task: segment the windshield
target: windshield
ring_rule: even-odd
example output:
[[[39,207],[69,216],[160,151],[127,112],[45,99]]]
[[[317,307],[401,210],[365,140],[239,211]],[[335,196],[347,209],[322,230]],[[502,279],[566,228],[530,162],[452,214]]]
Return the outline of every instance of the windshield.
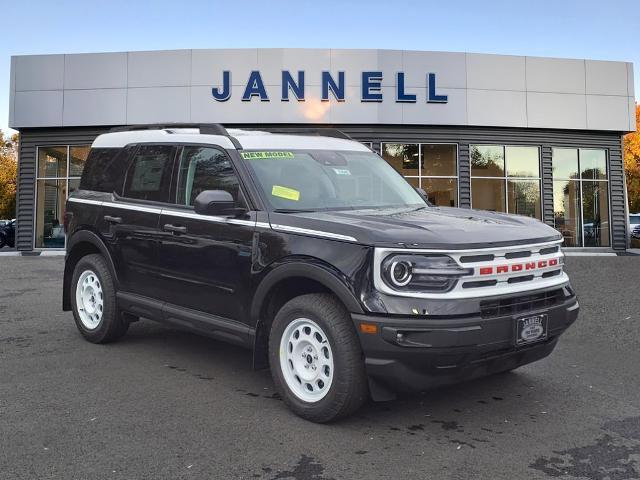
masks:
[[[311,150],[307,151],[242,151],[241,156],[252,171],[266,197],[273,209],[283,211],[307,211],[349,209],[402,207],[424,207],[428,205],[410,184],[385,161],[373,152]]]

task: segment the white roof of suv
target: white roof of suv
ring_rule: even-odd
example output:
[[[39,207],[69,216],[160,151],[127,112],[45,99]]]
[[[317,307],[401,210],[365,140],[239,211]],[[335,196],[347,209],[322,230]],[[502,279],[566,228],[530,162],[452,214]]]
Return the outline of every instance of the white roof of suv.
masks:
[[[274,150],[278,149],[307,150],[370,151],[367,147],[356,141],[326,136],[289,134],[272,133],[264,131],[229,129],[228,134],[236,139],[244,149],[250,150],[261,149]],[[177,128],[165,128],[121,131],[106,133],[97,137],[93,143],[92,148],[120,148],[132,143],[195,143],[216,145],[226,149],[237,149],[229,136],[208,134],[201,134],[199,128]]]

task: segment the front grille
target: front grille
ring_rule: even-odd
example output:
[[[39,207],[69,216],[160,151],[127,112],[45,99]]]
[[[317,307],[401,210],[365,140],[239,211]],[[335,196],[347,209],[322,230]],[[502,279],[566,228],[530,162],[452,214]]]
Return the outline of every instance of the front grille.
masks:
[[[562,301],[564,297],[562,289],[557,289],[534,294],[518,296],[500,299],[481,301],[480,303],[481,317],[487,318],[511,315],[525,313],[554,306]]]

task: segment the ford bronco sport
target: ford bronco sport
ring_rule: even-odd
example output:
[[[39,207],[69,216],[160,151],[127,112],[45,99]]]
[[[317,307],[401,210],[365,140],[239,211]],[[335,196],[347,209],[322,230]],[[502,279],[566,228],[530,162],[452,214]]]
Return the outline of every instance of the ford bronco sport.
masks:
[[[123,127],[96,137],[77,192],[67,200],[65,221],[68,237],[62,308],[72,310],[77,328],[90,343],[114,342],[141,316],[252,348],[255,368],[270,367],[276,388],[293,412],[315,422],[327,422],[355,411],[370,395],[375,400],[393,398],[394,392],[421,390],[516,368],[550,355],[563,331],[578,317],[578,303],[563,267],[560,233],[533,218],[482,211],[434,207],[385,161],[365,146],[333,130],[281,133],[226,129],[214,124],[197,126],[151,126]]]

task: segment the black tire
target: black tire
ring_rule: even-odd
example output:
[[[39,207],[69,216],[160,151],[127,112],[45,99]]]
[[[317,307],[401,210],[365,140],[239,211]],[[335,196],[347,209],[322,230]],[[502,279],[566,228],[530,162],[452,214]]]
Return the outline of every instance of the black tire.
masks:
[[[5,235],[0,235],[0,249],[3,248],[6,244],[6,240],[4,236]]]
[[[272,375],[276,389],[290,409],[299,416],[316,423],[326,423],[346,416],[357,410],[368,398],[368,385],[361,346],[349,313],[341,302],[331,294],[307,294],[293,299],[286,303],[275,316],[269,338],[269,357]],[[279,357],[281,339],[288,325],[293,321],[300,318],[306,318],[312,320],[324,331],[332,351],[334,364],[333,380],[325,397],[315,402],[307,402],[302,400],[288,387],[282,371]]]
[[[70,292],[72,309],[77,328],[86,340],[93,343],[107,343],[117,340],[125,334],[129,326],[129,322],[117,311],[116,293],[114,281],[111,273],[104,258],[98,254],[91,254],[80,259],[75,267],[72,279]],[[87,328],[80,319],[76,296],[76,290],[78,281],[83,272],[88,270],[94,272],[100,283],[103,295],[103,307],[102,316],[97,326],[92,329]]]

